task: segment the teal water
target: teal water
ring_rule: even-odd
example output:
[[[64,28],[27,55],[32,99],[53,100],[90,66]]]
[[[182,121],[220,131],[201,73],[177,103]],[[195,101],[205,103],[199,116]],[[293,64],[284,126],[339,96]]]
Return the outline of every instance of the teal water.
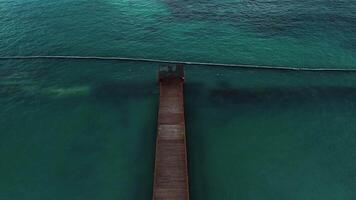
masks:
[[[186,69],[186,103],[191,199],[355,199],[356,177],[356,125],[356,79],[353,73],[328,73],[282,72],[193,67]],[[130,1],[100,0],[41,0],[0,0],[0,56],[21,55],[47,55],[116,56],[208,62],[327,68],[356,68],[356,0],[283,1],[247,0],[198,0],[136,0]],[[158,90],[156,84],[157,64],[79,61],[0,61],[0,178],[0,199],[151,199],[156,115]]]
[[[356,142],[356,120],[356,78],[354,74],[300,73],[241,71],[231,70],[227,71],[213,70],[206,72],[200,77],[202,69],[190,69],[186,79],[191,80],[186,85],[186,96],[187,116],[190,177],[190,190],[192,199],[293,199],[297,200],[306,199],[354,199],[356,195],[356,164],[355,160],[356,152],[355,146]]]
[[[158,93],[155,76],[157,68],[143,65],[134,65],[125,63],[63,62],[50,63],[46,62],[32,62],[24,64],[13,62],[1,67],[0,110],[0,153],[2,160],[0,167],[0,199],[149,199],[152,189],[153,157],[155,137],[157,98]]]

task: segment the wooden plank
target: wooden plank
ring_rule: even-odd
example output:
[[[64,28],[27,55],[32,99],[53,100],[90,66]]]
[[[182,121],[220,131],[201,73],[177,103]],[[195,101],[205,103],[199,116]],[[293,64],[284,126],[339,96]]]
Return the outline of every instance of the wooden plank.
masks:
[[[187,161],[186,139],[185,130],[183,91],[184,75],[182,66],[173,66],[160,69],[159,79],[160,91],[160,99],[158,115],[158,124],[156,146],[155,170],[154,183],[153,200],[189,200],[189,194]]]

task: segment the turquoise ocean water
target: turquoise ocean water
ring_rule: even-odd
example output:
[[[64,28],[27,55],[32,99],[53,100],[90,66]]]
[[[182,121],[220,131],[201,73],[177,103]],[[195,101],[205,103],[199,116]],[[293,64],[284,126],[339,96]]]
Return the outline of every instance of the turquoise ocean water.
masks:
[[[241,199],[245,200],[274,199],[356,199],[356,193],[356,78],[355,73],[291,72],[211,68],[191,66],[186,68],[185,92],[191,199]],[[21,55],[47,55],[116,56],[226,63],[325,68],[356,68],[356,0],[281,1],[271,0],[84,0],[0,0],[0,56]],[[152,192],[154,148],[158,89],[156,84],[158,64],[150,64],[127,62],[63,61],[19,61],[1,60],[0,67],[0,200],[35,199],[151,199]]]

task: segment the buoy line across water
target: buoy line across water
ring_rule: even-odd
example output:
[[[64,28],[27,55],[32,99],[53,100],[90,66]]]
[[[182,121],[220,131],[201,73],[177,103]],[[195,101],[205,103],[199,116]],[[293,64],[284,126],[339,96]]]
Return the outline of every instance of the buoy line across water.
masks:
[[[168,60],[155,59],[143,58],[119,57],[92,56],[70,56],[66,55],[52,56],[46,56],[38,55],[36,56],[4,56],[0,57],[0,60],[23,60],[46,59],[69,60],[95,60],[118,61],[142,62],[156,63],[167,64],[179,64],[188,65],[203,66],[224,67],[239,68],[252,69],[273,70],[296,71],[312,71],[333,72],[356,72],[356,68],[317,68],[295,67],[286,67],[276,66],[258,65],[236,64],[221,63],[199,62]]]

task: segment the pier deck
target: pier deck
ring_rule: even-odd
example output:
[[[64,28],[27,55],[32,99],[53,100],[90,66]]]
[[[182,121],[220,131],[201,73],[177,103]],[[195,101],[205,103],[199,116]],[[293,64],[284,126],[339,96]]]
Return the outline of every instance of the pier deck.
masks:
[[[188,200],[189,196],[187,158],[184,111],[183,92],[184,75],[183,66],[171,66],[169,67],[162,67],[161,66],[159,76],[160,98],[158,116],[158,130],[156,142],[155,174],[154,181],[153,200]]]

